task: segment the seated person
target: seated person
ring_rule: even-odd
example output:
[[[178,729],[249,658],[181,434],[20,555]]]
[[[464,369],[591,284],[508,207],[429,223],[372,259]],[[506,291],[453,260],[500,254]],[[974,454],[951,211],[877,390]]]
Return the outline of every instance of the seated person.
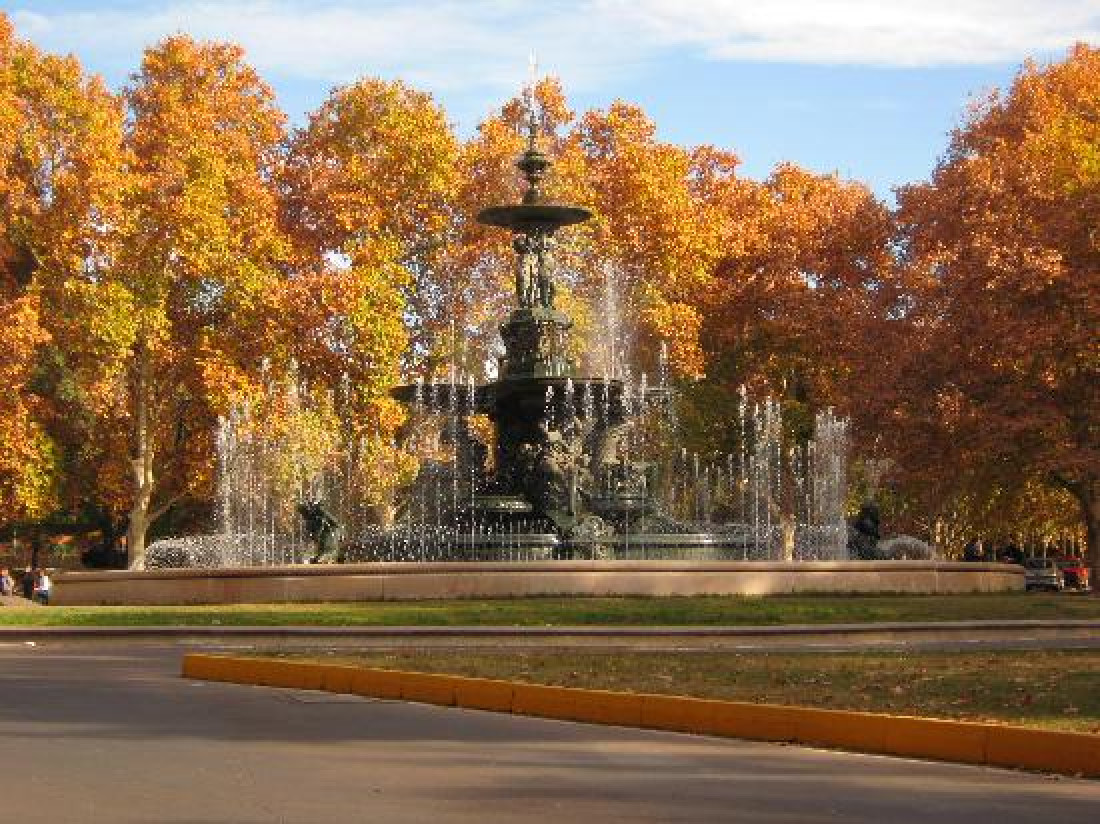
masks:
[[[35,571],[35,578],[33,594],[35,600],[46,606],[49,602],[50,592],[52,587],[52,583],[47,573],[40,569]]]

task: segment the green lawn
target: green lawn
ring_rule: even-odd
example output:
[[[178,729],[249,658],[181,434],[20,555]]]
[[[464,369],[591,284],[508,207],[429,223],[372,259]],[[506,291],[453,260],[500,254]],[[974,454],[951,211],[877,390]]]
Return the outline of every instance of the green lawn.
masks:
[[[0,625],[52,626],[233,625],[282,626],[291,625],[336,626],[454,626],[458,625],[523,626],[594,625],[627,626],[685,625],[716,626],[927,621],[1068,618],[1100,620],[1100,597],[1064,594],[997,594],[948,596],[822,596],[613,598],[547,598],[311,604],[281,604],[169,607],[0,607]]]
[[[497,678],[563,686],[684,695],[741,701],[1006,723],[1052,729],[1100,733],[1100,650],[910,653],[847,653],[843,654],[691,652],[584,652],[573,650],[518,652],[509,650],[501,653],[434,651],[360,653],[333,652],[321,658],[327,663],[349,663],[386,668]],[[318,658],[315,653],[295,657]]]

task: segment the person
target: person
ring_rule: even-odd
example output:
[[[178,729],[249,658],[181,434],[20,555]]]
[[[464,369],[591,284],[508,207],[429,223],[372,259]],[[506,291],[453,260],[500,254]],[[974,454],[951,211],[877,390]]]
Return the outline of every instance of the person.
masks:
[[[48,605],[52,583],[48,575],[45,570],[39,569],[35,571],[35,575],[33,594],[35,599],[44,605]]]
[[[1005,563],[1024,564],[1025,556],[1021,549],[1014,541],[1010,541],[1001,551],[1000,556],[1001,561]]]
[[[0,568],[0,596],[9,596],[14,595],[15,587],[15,583],[8,568]]]
[[[33,597],[35,578],[34,570],[31,566],[27,566],[22,577],[21,582],[22,596],[30,601]]]

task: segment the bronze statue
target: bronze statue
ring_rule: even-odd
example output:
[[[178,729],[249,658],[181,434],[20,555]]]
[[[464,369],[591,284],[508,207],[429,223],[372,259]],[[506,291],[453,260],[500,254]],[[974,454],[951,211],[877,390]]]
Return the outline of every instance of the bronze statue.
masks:
[[[527,234],[521,234],[516,236],[513,242],[513,246],[517,254],[516,275],[516,295],[517,303],[520,307],[529,308],[535,304],[535,290],[537,286],[539,265],[534,236]]]
[[[881,560],[882,557],[878,550],[880,538],[880,513],[877,504],[871,500],[867,500],[860,509],[853,523],[849,525],[848,534],[848,549],[851,558],[859,560]]]
[[[515,286],[517,303],[520,308],[554,308],[555,286],[553,279],[550,253],[554,242],[546,232],[526,232],[517,235],[513,241],[513,247],[517,255]]]
[[[307,561],[312,564],[321,563],[344,563],[345,559],[344,553],[340,540],[341,527],[332,515],[326,511],[319,501],[300,503],[298,509],[303,519],[308,537],[316,544],[315,554]]]

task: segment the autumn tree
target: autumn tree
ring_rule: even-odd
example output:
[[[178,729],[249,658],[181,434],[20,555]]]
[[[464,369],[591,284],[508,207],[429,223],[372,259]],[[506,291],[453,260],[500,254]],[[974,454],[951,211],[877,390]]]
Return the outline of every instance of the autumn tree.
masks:
[[[43,499],[40,469],[47,450],[31,410],[27,388],[37,348],[47,338],[39,325],[36,301],[22,292],[18,262],[27,252],[17,246],[16,223],[18,219],[15,201],[23,182],[14,176],[18,143],[17,137],[23,124],[22,100],[17,90],[15,62],[18,46],[7,18],[0,14],[0,176],[0,202],[3,206],[0,240],[0,325],[5,331],[0,340],[0,384],[6,388],[0,399],[0,506],[10,517],[33,514]]]
[[[589,289],[597,295],[601,277],[614,276],[625,316],[637,319],[635,333],[641,361],[653,363],[659,342],[668,343],[670,363],[677,374],[698,378],[705,371],[700,340],[702,316],[696,296],[707,289],[723,250],[721,242],[726,225],[723,201],[715,195],[734,184],[737,159],[733,154],[708,147],[689,149],[657,140],[655,124],[637,107],[617,101],[607,110],[588,112],[578,125],[576,138],[585,155],[587,177],[597,215],[591,249],[594,286]]]
[[[301,289],[317,288],[320,312],[335,299],[349,302],[345,306],[330,305],[332,319],[343,325],[349,338],[342,347],[322,347],[313,353],[331,361],[322,370],[335,380],[345,372],[372,385],[367,394],[377,396],[379,386],[396,378],[395,368],[407,342],[400,323],[401,313],[409,311],[414,327],[428,325],[429,295],[440,250],[448,241],[457,144],[443,113],[427,94],[411,90],[400,83],[367,79],[335,90],[326,101],[291,138],[284,177],[284,221],[288,234],[294,239],[301,267],[311,271],[297,286]]]
[[[211,439],[217,413],[254,382],[262,357],[279,356],[271,303],[288,250],[278,224],[275,180],[284,121],[269,88],[244,61],[240,47],[175,36],[148,50],[126,96],[130,109],[124,219],[119,221],[116,253],[96,278],[104,300],[126,311],[119,320],[114,351],[104,360],[116,376],[116,403],[101,413],[104,427],[124,434],[128,475],[128,546],[131,563],[141,563],[148,527],[181,498],[209,488],[213,457]]]
[[[814,413],[830,405],[856,419],[856,430],[869,439],[877,433],[877,418],[891,386],[890,354],[900,335],[895,261],[892,255],[893,223],[889,210],[863,185],[781,164],[764,183],[745,183],[726,192],[726,252],[708,289],[700,291],[708,380],[703,389],[699,426],[703,439],[726,446],[733,436],[727,414],[706,415],[707,408],[728,411],[734,407],[736,389],[744,384],[756,395],[769,394],[781,400],[800,434],[808,436]]]
[[[100,353],[107,317],[84,311],[95,305],[96,269],[110,255],[110,231],[119,213],[122,124],[122,106],[98,78],[87,78],[75,59],[49,56],[14,38],[6,18],[0,15],[0,270],[0,315],[4,316],[3,364],[6,393],[2,400],[0,452],[5,452],[16,495],[6,512],[41,518],[57,506],[81,508],[90,492],[76,489],[70,481],[86,443],[70,426],[69,402],[78,398],[86,371]]]
[[[991,490],[1014,490],[1036,480],[1066,490],[1077,500],[1094,574],[1100,574],[1100,357],[1097,333],[1100,321],[1100,51],[1080,44],[1061,62],[1045,67],[1027,64],[1006,94],[993,94],[976,107],[954,137],[931,182],[901,191],[901,216],[906,236],[908,261],[916,278],[912,301],[918,307],[920,360],[906,371],[908,401],[898,409],[908,427],[908,442],[945,462],[945,470],[972,478]]]
[[[411,337],[416,349],[426,349],[426,336],[438,323],[441,257],[450,240],[458,145],[443,113],[430,96],[394,82],[366,79],[337,89],[290,139],[283,178],[283,221],[295,245],[294,274],[282,285],[281,298],[289,349],[295,353],[305,378],[338,390],[345,448],[361,452],[352,463],[375,468],[373,476],[358,480],[370,502],[384,509],[385,489],[400,477],[382,478],[383,468],[396,464],[390,441],[403,416],[388,390],[398,382]]]
[[[708,281],[722,250],[725,187],[732,184],[737,160],[732,154],[706,147],[690,150],[657,140],[655,126],[638,107],[622,103],[578,117],[569,107],[558,81],[547,77],[534,88],[541,147],[555,163],[545,189],[550,200],[579,204],[594,210],[594,220],[560,233],[556,256],[562,288],[559,297],[576,320],[578,337],[590,347],[580,354],[586,368],[611,372],[606,353],[594,350],[598,331],[606,332],[610,312],[623,327],[619,332],[635,351],[622,353],[631,368],[654,363],[661,340],[670,345],[672,365],[678,374],[697,376],[703,371],[699,337],[702,319],[694,296]],[[455,209],[459,222],[450,271],[469,307],[458,310],[470,319],[471,337],[486,348],[508,304],[513,260],[507,233],[478,225],[472,218],[485,206],[515,201],[521,192],[514,163],[524,146],[529,104],[516,97],[480,125],[477,134],[463,147],[460,189]]]
[[[11,301],[0,301],[0,326],[6,330],[0,341],[0,382],[6,389],[0,399],[0,503],[7,521],[13,518],[34,519],[46,514],[54,503],[56,478],[56,448],[39,422],[36,408],[39,399],[27,391],[38,346],[49,339],[39,323],[36,301],[28,298],[19,298]]]

